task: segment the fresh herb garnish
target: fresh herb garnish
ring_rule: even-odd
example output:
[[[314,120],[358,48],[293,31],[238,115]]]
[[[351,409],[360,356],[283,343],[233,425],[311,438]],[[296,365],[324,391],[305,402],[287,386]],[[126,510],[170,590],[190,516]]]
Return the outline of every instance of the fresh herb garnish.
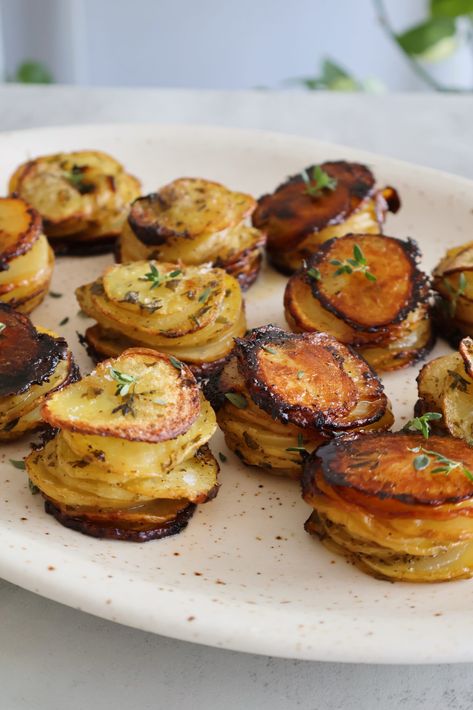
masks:
[[[225,396],[233,405],[240,409],[245,409],[248,407],[248,403],[245,397],[239,393],[231,392],[226,392]]]
[[[201,293],[201,294],[197,300],[201,303],[205,303],[208,299],[210,295],[212,292],[212,288],[208,287]]]
[[[2,322],[0,322],[0,335],[5,330],[6,326],[6,324]]]
[[[150,271],[145,274],[140,280],[150,282],[150,288],[151,290],[172,279],[180,275],[183,272],[179,269],[174,270],[168,274],[161,274],[154,263],[149,262]]]
[[[299,433],[298,436],[297,446],[290,447],[286,448],[286,451],[291,452],[297,452],[301,454],[301,456],[307,454],[308,454],[308,452],[304,445],[303,435]]]
[[[83,174],[86,168],[77,165],[73,165],[72,169],[66,176],[69,183],[82,195],[92,193],[95,189],[95,185],[91,183],[84,180],[84,176]]]
[[[265,345],[263,345],[261,346],[263,350],[271,354],[276,355],[277,353],[278,352],[274,349]]]
[[[59,326],[63,326],[69,322],[69,317],[66,316],[60,321]]]
[[[220,452],[218,452],[218,455],[221,462],[224,463],[227,461],[227,457],[224,453]]]
[[[177,369],[181,371],[183,368],[183,363],[181,362],[176,358],[174,356],[170,355],[169,358],[170,361],[173,366]]]
[[[29,489],[32,495],[35,495],[39,493],[39,487],[34,484],[31,480],[29,477],[28,482]]]
[[[311,278],[316,281],[321,279],[321,275],[320,270],[314,267],[312,267],[307,270],[307,275]]]
[[[132,392],[126,397],[125,401],[113,409],[112,410],[112,414],[119,412],[121,412],[124,417],[129,414],[134,417],[135,416],[135,412],[133,408],[134,400],[135,396]]]
[[[299,380],[303,378],[305,374],[306,373],[302,370],[299,370],[297,373],[297,379]]]
[[[415,417],[407,422],[403,428],[404,431],[420,431],[425,439],[428,439],[430,434],[430,426],[429,422],[442,419],[442,414],[437,412],[427,412],[421,416]]]
[[[431,474],[437,474],[442,473],[446,475],[450,475],[450,472],[458,468],[461,468],[464,474],[469,480],[473,482],[473,474],[462,462],[447,458],[439,452],[427,449],[421,446],[419,446],[408,450],[412,452],[421,455],[416,456],[413,461],[414,468],[417,470],[423,470],[433,463],[437,464],[436,468],[432,469]]]
[[[349,274],[356,272],[363,273],[368,280],[374,282],[377,280],[376,276],[370,272],[366,259],[359,245],[355,243],[353,250],[353,258],[349,258],[343,261],[336,259],[331,260],[330,264],[338,267],[335,271],[335,275],[340,275],[344,273]]]
[[[26,468],[25,461],[23,460],[16,460],[10,459],[10,464],[15,468],[21,470],[25,470]]]
[[[467,286],[467,280],[464,273],[462,271],[459,276],[458,284],[458,288],[453,287],[446,278],[443,279],[443,283],[445,287],[448,292],[450,297],[446,305],[448,311],[451,317],[455,316],[456,311],[459,298],[465,293]]]
[[[337,185],[337,180],[329,175],[322,169],[320,165],[315,165],[312,170],[312,176],[305,170],[301,171],[301,176],[306,186],[305,193],[312,197],[318,197],[325,188],[332,191],[336,189]]]
[[[450,389],[453,390],[457,389],[462,392],[467,392],[470,382],[464,378],[461,374],[453,370],[446,370],[452,380],[450,384]]]
[[[137,378],[132,375],[118,371],[118,370],[110,366],[108,369],[111,376],[117,383],[117,387],[115,393],[116,396],[126,396],[129,392],[132,385],[136,384]]]
[[[60,298],[64,295],[62,293],[51,291],[49,291],[49,296],[53,298]]]

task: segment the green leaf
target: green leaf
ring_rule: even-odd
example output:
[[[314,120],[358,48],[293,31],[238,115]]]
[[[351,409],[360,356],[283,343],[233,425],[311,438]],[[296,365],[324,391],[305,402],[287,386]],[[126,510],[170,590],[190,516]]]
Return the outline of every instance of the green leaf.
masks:
[[[454,35],[456,29],[454,19],[443,17],[439,17],[431,19],[424,23],[420,24],[405,32],[396,36],[397,41],[400,46],[408,55],[420,57],[430,51],[443,40]]]
[[[322,65],[322,79],[324,83],[329,84],[340,79],[352,79],[351,75],[342,67],[336,63],[332,60],[328,58],[323,60]]]
[[[446,17],[453,18],[473,13],[473,0],[430,0],[430,11],[433,18]]]
[[[6,324],[2,322],[0,322],[0,335],[5,330],[6,326]]]
[[[23,460],[16,460],[10,459],[10,464],[15,468],[21,470],[25,470],[26,468],[25,461]]]
[[[246,409],[248,405],[247,401],[244,396],[238,393],[232,392],[228,392],[224,395],[233,405],[240,409]]]
[[[307,275],[311,278],[315,280],[320,280],[321,278],[321,274],[319,269],[314,267],[312,267],[307,271]]]
[[[428,467],[430,463],[430,459],[427,455],[423,454],[419,454],[421,455],[416,456],[413,461],[414,468],[417,470],[422,470]]]
[[[221,462],[224,463],[227,461],[227,457],[224,453],[220,452],[218,454]]]
[[[34,84],[49,84],[53,83],[53,78],[51,73],[43,63],[32,60],[26,60],[19,65],[13,78],[14,81],[19,83]]]
[[[183,369],[183,363],[178,360],[178,359],[171,355],[170,354],[169,359],[171,363],[176,369],[181,370]]]

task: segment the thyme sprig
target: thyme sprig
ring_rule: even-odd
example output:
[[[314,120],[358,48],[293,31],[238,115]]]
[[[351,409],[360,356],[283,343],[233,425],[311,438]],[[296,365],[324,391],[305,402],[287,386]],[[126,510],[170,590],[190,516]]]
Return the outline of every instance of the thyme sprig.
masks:
[[[421,432],[424,438],[427,439],[429,438],[431,426],[429,422],[439,420],[442,418],[442,414],[437,412],[427,412],[421,416],[412,418],[407,422],[403,428],[404,431],[417,431]]]
[[[320,165],[315,165],[312,170],[312,177],[306,169],[301,172],[301,176],[306,186],[305,193],[312,197],[317,197],[326,189],[333,191],[337,188],[337,180],[324,171]]]
[[[416,470],[423,470],[433,463],[437,466],[431,470],[431,474],[444,474],[448,476],[455,469],[461,468],[464,474],[469,480],[473,482],[473,473],[460,461],[453,460],[434,450],[427,449],[421,446],[417,446],[408,450],[414,453],[418,454],[413,460],[413,465]]]
[[[182,270],[178,269],[174,270],[168,274],[161,274],[155,264],[151,262],[149,262],[150,271],[145,274],[140,280],[150,282],[150,290],[158,287],[164,283],[170,280],[174,279],[181,274],[182,274]]]
[[[2,334],[6,327],[6,324],[2,322],[0,322],[0,334]]]
[[[349,258],[343,261],[336,259],[331,260],[330,264],[337,267],[335,271],[335,275],[347,274],[351,274],[355,272],[361,272],[370,282],[375,282],[377,279],[375,275],[369,271],[369,267],[366,259],[359,245],[355,244],[353,248],[353,258]]]
[[[448,302],[444,298],[443,302],[450,316],[454,317],[456,313],[459,298],[465,293],[467,286],[467,280],[463,271],[459,275],[458,288],[453,287],[446,278],[443,278],[443,284],[449,295]]]
[[[115,396],[120,396],[125,398],[125,400],[111,411],[113,413],[121,412],[125,417],[128,413],[135,417],[135,413],[133,407],[135,396],[134,388],[138,380],[135,376],[121,372],[111,366],[108,368],[112,379],[118,383],[115,392]]]
[[[300,453],[302,457],[303,456],[309,453],[306,448],[305,449],[303,435],[299,432],[297,442],[297,446],[293,446],[289,447],[286,448],[286,451],[291,452],[295,452]]]

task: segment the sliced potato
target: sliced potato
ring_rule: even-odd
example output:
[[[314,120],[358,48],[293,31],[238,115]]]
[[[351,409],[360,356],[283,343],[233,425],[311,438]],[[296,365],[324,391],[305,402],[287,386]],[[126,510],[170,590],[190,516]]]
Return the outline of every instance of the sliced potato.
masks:
[[[96,370],[79,382],[52,396],[42,408],[42,415],[51,425],[85,434],[110,436],[135,441],[158,442],[173,438],[186,431],[200,414],[200,394],[194,377],[186,365],[153,350],[136,348],[125,351],[120,357],[99,364]],[[163,400],[167,404],[163,413]]]
[[[238,224],[254,210],[256,203],[252,197],[246,194],[233,192],[218,183],[196,178],[181,178],[161,188],[159,192],[135,200],[130,211],[129,222],[134,232],[143,243],[150,245],[159,245],[172,238],[193,239],[204,234],[211,235]]]
[[[237,340],[236,351],[240,369],[251,397],[254,402],[274,418],[304,427],[328,428],[332,430],[352,428],[372,423],[381,418],[386,411],[387,401],[381,383],[366,363],[345,346],[327,334],[317,333],[298,335],[288,333],[274,326],[267,326],[252,330],[246,339]]]
[[[37,211],[20,198],[0,198],[0,271],[8,269],[11,261],[29,251],[41,234],[41,219]]]

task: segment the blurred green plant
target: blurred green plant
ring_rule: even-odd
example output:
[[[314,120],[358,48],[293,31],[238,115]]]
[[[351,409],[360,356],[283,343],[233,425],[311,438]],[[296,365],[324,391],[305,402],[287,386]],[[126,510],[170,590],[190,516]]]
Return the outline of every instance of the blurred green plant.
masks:
[[[445,92],[462,90],[457,87],[445,84],[436,78],[432,74],[424,65],[430,62],[438,62],[450,56],[459,47],[462,42],[466,42],[473,49],[473,0],[429,0],[428,7],[428,16],[424,21],[398,34],[393,28],[386,10],[384,0],[373,0],[377,13],[379,21],[389,37],[393,40],[403,53],[413,70],[423,82],[435,90]],[[473,86],[463,90],[464,91],[473,91]]]
[[[50,84],[54,81],[51,73],[45,65],[38,61],[32,60],[26,60],[17,67],[14,76],[8,80],[14,82],[28,84]]]
[[[330,58],[326,58],[322,62],[319,76],[297,77],[299,78],[291,79],[286,83],[302,86],[310,90],[348,91],[346,92],[366,91],[375,93],[379,93],[385,90],[384,84],[375,78],[371,78],[364,80],[360,80],[356,78],[346,69],[334,61]]]

